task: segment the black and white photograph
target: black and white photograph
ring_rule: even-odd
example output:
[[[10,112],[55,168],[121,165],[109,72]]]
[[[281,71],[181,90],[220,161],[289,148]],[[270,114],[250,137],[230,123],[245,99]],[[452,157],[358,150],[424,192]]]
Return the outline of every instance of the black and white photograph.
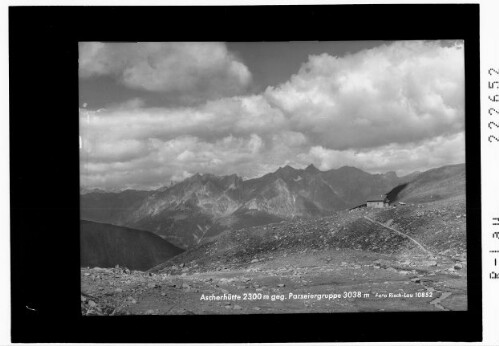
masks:
[[[8,6],[8,65],[4,75],[10,96],[2,104],[9,114],[1,141],[8,142],[7,173],[2,196],[10,201],[0,211],[7,215],[0,264],[4,264],[6,300],[0,299],[0,314],[7,316],[0,339],[12,343],[216,343],[349,343],[479,344],[496,346],[498,255],[497,172],[499,79],[493,6],[482,3],[425,4],[311,3],[268,4],[264,2],[211,4],[211,0],[194,0],[192,5],[180,2],[104,3],[100,6]]]
[[[377,312],[439,312],[468,310],[465,132],[465,41],[446,40],[217,42],[128,42],[80,41],[78,47],[81,315],[86,316],[156,315],[229,315]]]

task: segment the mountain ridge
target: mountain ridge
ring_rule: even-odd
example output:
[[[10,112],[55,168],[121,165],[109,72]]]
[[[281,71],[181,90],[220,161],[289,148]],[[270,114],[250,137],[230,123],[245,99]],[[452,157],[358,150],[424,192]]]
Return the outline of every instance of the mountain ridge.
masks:
[[[82,216],[87,219],[151,231],[168,240],[178,247],[185,248],[195,245],[228,229],[236,229],[296,218],[326,216],[333,212],[362,204],[369,195],[387,193],[395,187],[414,178],[414,174],[399,178],[393,171],[382,174],[371,174],[354,167],[345,166],[327,171],[321,171],[311,164],[304,169],[297,169],[287,165],[260,177],[245,180],[237,175],[216,176],[212,174],[196,174],[172,186],[151,191],[126,190],[120,193],[89,193],[81,196]]]

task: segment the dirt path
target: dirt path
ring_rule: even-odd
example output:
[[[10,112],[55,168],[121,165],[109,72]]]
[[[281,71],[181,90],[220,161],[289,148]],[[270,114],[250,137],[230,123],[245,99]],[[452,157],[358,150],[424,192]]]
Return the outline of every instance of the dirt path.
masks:
[[[427,254],[433,256],[433,254],[428,250],[420,243],[416,240],[410,236],[399,231],[395,229],[384,224],[374,220],[366,216],[364,216],[364,218],[373,223],[375,223],[381,226],[398,234],[410,240],[414,243],[422,250]]]

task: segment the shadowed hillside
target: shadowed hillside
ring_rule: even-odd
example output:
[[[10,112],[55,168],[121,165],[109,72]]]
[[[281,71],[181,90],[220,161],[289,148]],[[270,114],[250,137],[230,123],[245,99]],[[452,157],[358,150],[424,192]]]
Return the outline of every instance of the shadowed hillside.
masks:
[[[140,231],[128,228],[82,220],[81,219],[80,236],[80,265],[83,267],[113,267],[117,265],[123,266],[135,270],[146,270],[154,266],[167,260],[183,251],[154,234],[146,231]]]
[[[388,193],[388,197],[392,203],[394,201],[399,201],[415,203],[424,203],[452,198],[465,199],[465,164],[454,165],[446,166],[430,170],[420,174],[416,179],[408,183],[397,186]]]

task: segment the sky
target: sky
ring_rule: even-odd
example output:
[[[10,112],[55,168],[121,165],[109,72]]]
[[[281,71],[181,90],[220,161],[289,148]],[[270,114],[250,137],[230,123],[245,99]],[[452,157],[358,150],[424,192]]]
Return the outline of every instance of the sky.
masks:
[[[79,45],[80,134],[81,138],[80,159],[82,187],[109,190],[136,189],[154,189],[199,173],[222,175],[237,174],[244,178],[258,177],[286,165],[301,169],[312,163],[322,171],[352,165],[371,173],[394,171],[400,175],[464,161],[464,45],[462,41],[385,41],[313,42],[270,42],[232,43],[214,42],[117,43],[85,42]]]

